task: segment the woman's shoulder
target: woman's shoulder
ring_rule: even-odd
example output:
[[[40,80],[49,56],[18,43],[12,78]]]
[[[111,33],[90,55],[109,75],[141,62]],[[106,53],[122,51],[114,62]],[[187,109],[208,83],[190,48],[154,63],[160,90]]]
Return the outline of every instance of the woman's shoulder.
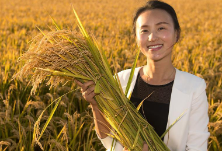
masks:
[[[175,83],[176,87],[185,93],[194,93],[194,95],[198,95],[204,91],[205,91],[206,87],[206,85],[205,80],[193,74],[176,69],[177,70],[175,79]]]
[[[205,80],[193,74],[183,71],[182,71],[178,69],[175,70],[177,70],[176,75],[177,76],[182,80],[185,82],[188,82],[189,80],[189,83],[194,82],[194,84],[203,83],[204,81]]]
[[[131,69],[125,69],[127,70],[123,70],[119,72],[118,73],[119,78],[123,80],[128,80],[129,77],[131,72]],[[138,74],[139,70],[141,67],[136,67],[138,68],[135,68],[134,72],[134,76],[136,76]]]
[[[125,69],[127,70],[123,70],[119,72],[118,73],[118,77],[120,81],[122,87],[126,87],[127,84],[130,76],[131,70],[132,69]],[[137,67],[136,69],[135,67],[134,74],[132,80],[131,86],[132,85],[135,83],[139,70],[141,67]]]

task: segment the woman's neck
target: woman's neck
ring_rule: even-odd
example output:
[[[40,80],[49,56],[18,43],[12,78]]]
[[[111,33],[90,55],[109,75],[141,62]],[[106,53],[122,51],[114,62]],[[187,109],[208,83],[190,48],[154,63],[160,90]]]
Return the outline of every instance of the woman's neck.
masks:
[[[143,67],[141,71],[140,70],[140,74],[144,81],[146,81],[148,83],[156,85],[159,85],[168,83],[174,80],[175,76],[175,69],[173,65],[171,60],[164,60],[158,61],[148,60],[147,58],[147,65]]]

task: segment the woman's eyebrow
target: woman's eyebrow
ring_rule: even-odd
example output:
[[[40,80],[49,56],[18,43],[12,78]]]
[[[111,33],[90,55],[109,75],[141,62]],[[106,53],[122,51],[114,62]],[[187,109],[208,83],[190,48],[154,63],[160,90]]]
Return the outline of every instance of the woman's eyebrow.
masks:
[[[168,24],[170,23],[165,22],[160,22],[155,25]]]
[[[170,23],[164,22],[159,22],[155,25],[168,24]],[[145,28],[150,26],[146,24],[144,25],[143,25],[139,28]]]

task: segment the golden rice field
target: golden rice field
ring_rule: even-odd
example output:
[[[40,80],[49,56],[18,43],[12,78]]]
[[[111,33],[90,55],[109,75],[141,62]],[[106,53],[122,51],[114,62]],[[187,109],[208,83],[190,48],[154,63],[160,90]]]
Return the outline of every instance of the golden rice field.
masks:
[[[74,6],[86,28],[90,32],[94,34],[101,48],[105,51],[112,68],[118,71],[131,67],[135,56],[137,47],[132,32],[132,22],[133,14],[138,7],[145,3],[145,0],[65,0],[61,1],[57,0],[33,0],[29,1],[23,0],[1,0],[0,3],[0,100],[0,150],[19,151],[29,151],[40,150],[33,143],[33,126],[38,117],[47,105],[63,94],[77,87],[71,80],[49,90],[49,86],[44,83],[37,90],[35,95],[30,95],[31,87],[29,84],[29,79],[17,80],[12,80],[12,76],[20,69],[23,63],[16,60],[29,48],[30,40],[39,33],[37,26],[44,31],[49,31],[54,28],[50,15],[63,29],[77,29],[77,24],[72,9],[72,5]],[[182,30],[182,35],[180,41],[175,47],[173,55],[173,63],[178,69],[192,73],[205,79],[207,86],[207,92],[209,104],[209,112],[210,122],[208,127],[211,134],[208,147],[210,151],[218,151],[222,150],[222,50],[222,29],[221,24],[222,4],[221,0],[165,0],[176,9]],[[76,91],[63,97],[61,102],[40,142],[41,142],[45,151],[105,151],[95,133],[91,110],[87,103],[82,98],[80,92]],[[49,107],[44,115],[40,125],[42,128],[53,107]],[[138,62],[138,66],[145,65],[146,59],[141,55]]]

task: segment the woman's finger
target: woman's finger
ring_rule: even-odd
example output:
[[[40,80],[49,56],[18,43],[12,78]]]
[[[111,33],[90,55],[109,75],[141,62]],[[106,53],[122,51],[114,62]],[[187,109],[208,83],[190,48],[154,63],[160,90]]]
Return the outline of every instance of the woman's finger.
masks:
[[[96,94],[94,92],[95,86],[92,86],[90,87],[85,91],[81,94],[83,95],[85,99],[92,99]]]
[[[93,99],[93,97],[97,94],[94,93],[95,85],[92,85],[94,86],[90,86],[87,90],[86,88],[86,91],[83,91],[81,88],[83,98],[87,100],[87,101],[91,101],[89,100]]]
[[[94,102],[94,96],[97,95],[93,92],[90,93],[86,95],[86,94],[83,96],[85,100],[86,100],[91,103],[93,100]]]
[[[97,95],[93,92],[95,91],[88,92],[86,91],[82,93],[83,98],[92,105],[97,105],[97,102],[95,101],[94,96]]]
[[[91,86],[86,90],[86,94],[90,94],[90,93],[94,92],[95,86],[94,84],[93,86]]]
[[[83,91],[86,91],[90,85],[96,84],[92,81],[87,81],[89,82],[84,83],[82,86]]]
[[[148,148],[148,144],[147,146],[146,142],[144,142],[142,151],[149,151]]]
[[[89,86],[95,84],[93,81],[89,81],[84,83],[82,83],[79,81],[75,79],[74,81],[75,81],[77,85],[81,87],[81,91],[83,92],[87,90]]]
[[[94,92],[95,87],[95,83],[93,81],[89,81],[85,83],[81,83],[81,82],[75,79],[75,81],[77,84],[77,85],[81,87],[81,91],[83,98],[87,101],[92,104],[97,104],[94,98],[94,97],[96,94]]]
[[[76,80],[74,80],[77,85],[81,87],[84,85],[79,81],[75,79]]]

